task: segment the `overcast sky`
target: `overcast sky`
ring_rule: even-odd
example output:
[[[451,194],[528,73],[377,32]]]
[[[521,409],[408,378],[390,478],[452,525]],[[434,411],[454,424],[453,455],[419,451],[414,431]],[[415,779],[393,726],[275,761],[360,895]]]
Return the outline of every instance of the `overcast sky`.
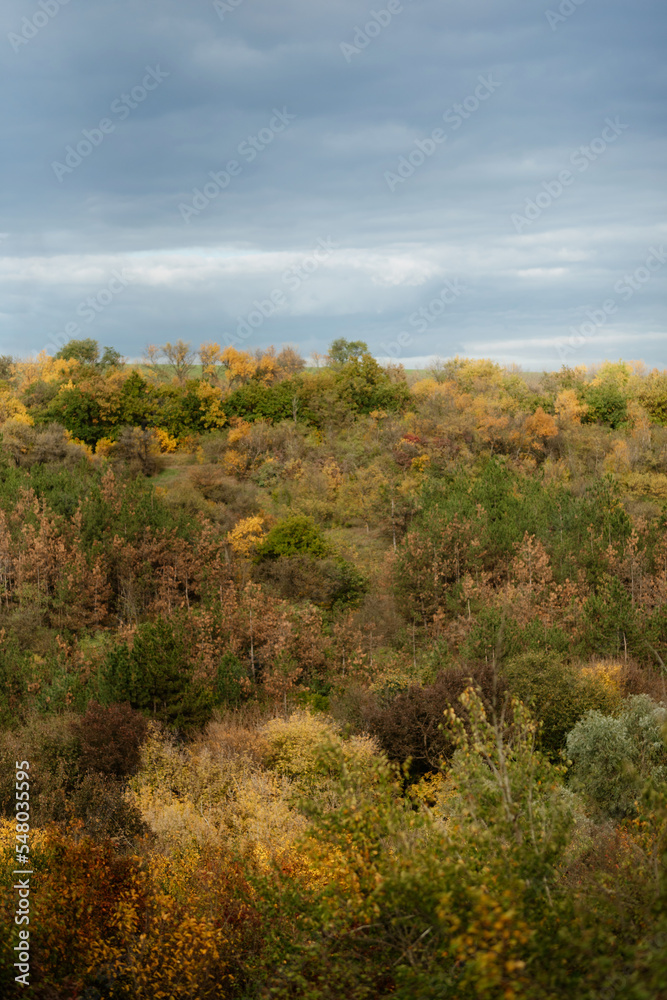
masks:
[[[536,370],[622,358],[667,366],[665,174],[665,6],[662,0],[457,0],[190,0],[4,0],[0,13],[3,89],[2,214],[0,218],[0,353],[54,352],[70,336],[91,337],[138,358],[147,344],[182,338],[255,347],[292,342],[305,353],[324,351],[333,338],[364,339],[374,354],[415,366],[432,355],[486,357]]]

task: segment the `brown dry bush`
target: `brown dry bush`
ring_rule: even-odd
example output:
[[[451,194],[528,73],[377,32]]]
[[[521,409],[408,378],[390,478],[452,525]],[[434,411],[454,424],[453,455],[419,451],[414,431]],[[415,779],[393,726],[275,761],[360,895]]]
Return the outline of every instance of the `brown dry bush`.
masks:
[[[52,651],[53,641],[52,634],[46,624],[47,618],[44,608],[36,603],[23,603],[16,607],[3,607],[0,613],[0,627],[6,631],[8,641],[13,642],[22,650],[29,650],[44,656],[48,655]]]
[[[13,764],[15,760],[26,760],[30,763],[31,805],[35,809],[34,821],[41,808],[42,792],[46,793],[50,789],[66,785],[71,789],[80,774],[80,745],[70,726],[77,717],[72,713],[63,713],[62,715],[46,717],[34,716],[23,726],[14,730],[8,730],[0,734],[0,809],[8,816],[14,809],[13,794]]]
[[[245,760],[254,765],[259,766],[263,760],[266,749],[266,741],[259,731],[259,727],[274,715],[262,710],[260,705],[254,704],[249,707],[253,712],[234,716],[226,713],[222,721],[212,721],[208,725],[205,733],[193,747],[205,746],[225,760]]]
[[[320,608],[330,609],[338,602],[344,602],[348,599],[355,600],[361,595],[360,585],[355,589],[346,577],[345,568],[338,560],[331,558],[318,559],[308,555],[282,556],[274,560],[265,560],[253,569],[254,580],[271,587],[282,599],[293,600],[308,600]]]
[[[471,682],[478,688],[487,711],[501,713],[507,701],[507,690],[505,682],[499,678],[492,664],[465,665],[452,666],[441,672],[432,684],[421,686],[414,685],[385,701],[376,693],[366,692],[360,697],[359,721],[364,731],[377,738],[381,748],[390,760],[402,762],[411,757],[411,773],[416,776],[432,771],[438,771],[442,761],[450,759],[456,748],[450,732],[445,725],[444,712],[453,707],[461,719],[466,722],[466,714],[459,701],[460,696]]]
[[[89,706],[84,716],[72,722],[71,729],[80,746],[80,765],[83,771],[104,775],[122,780],[136,773],[140,764],[140,751],[147,734],[147,722],[143,715],[128,704],[113,704],[106,707],[93,702]]]
[[[299,352],[297,348],[290,344],[285,344],[275,359],[279,369],[279,379],[289,378],[301,371],[305,368],[305,361]]]
[[[98,706],[82,718],[69,714],[47,717],[34,717],[18,731],[3,733],[0,739],[0,763],[3,775],[10,775],[10,765],[16,758],[30,761],[31,823],[35,828],[54,823],[67,825],[79,819],[85,833],[95,837],[111,836],[129,838],[139,835],[144,829],[138,811],[124,799],[125,781],[117,774],[137,765],[132,756],[139,751],[132,745],[140,736],[144,722],[130,721],[126,711],[112,712],[105,717]],[[5,779],[0,787],[0,810],[7,816],[13,811],[12,787]],[[110,756],[106,762],[104,736]],[[119,728],[113,733],[114,721]],[[126,736],[129,745],[122,746]]]
[[[165,463],[160,453],[158,444],[153,434],[148,430],[137,427],[123,427],[120,432],[111,452],[111,461],[115,463],[123,463],[124,467],[133,475],[153,476],[165,468]]]
[[[125,841],[131,841],[145,833],[147,829],[136,806],[126,799],[124,783],[108,776],[89,772],[82,775],[68,795],[66,801],[54,799],[54,812],[50,817],[44,807],[44,822],[51,820],[68,822],[81,821],[83,833],[97,840],[112,837]],[[50,799],[46,795],[46,803]]]
[[[263,421],[256,421],[251,426],[247,435],[236,444],[239,450],[247,454],[254,463],[262,456],[268,456],[275,459],[280,463],[291,461],[308,459],[313,453],[313,447],[304,434],[303,430],[298,427],[291,421],[284,421],[274,424]]]
[[[2,427],[2,447],[11,457],[16,465],[27,468],[37,464],[64,463],[69,466],[75,465],[87,455],[85,447],[69,440],[65,430],[61,425],[54,423],[40,430],[10,418]]]
[[[224,505],[229,508],[231,512],[239,517],[245,517],[256,513],[259,509],[259,493],[255,486],[247,482],[240,482],[230,476],[224,474],[218,465],[204,465],[197,467],[193,467],[189,472],[189,480],[199,493],[208,501]]]
[[[647,694],[657,702],[663,702],[667,705],[667,680],[664,672],[656,668],[641,665],[633,660],[629,660],[623,666],[619,674],[619,683],[623,698],[633,695]]]
[[[371,658],[379,646],[399,648],[402,634],[408,625],[402,609],[394,594],[384,588],[382,590],[374,589],[372,581],[370,591],[363,599],[351,619],[352,626],[357,628],[364,637],[363,649]]]

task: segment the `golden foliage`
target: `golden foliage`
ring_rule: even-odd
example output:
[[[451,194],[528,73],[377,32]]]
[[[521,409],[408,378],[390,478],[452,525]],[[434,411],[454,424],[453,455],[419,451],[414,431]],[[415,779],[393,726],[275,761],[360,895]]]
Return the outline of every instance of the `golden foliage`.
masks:
[[[329,457],[325,462],[322,468],[322,472],[327,482],[329,491],[335,495],[344,481],[344,477],[341,468],[333,458]]]
[[[113,452],[116,443],[110,438],[104,437],[99,439],[95,447],[95,454],[104,458],[109,457]]]
[[[7,388],[0,386],[0,429],[4,432],[8,421],[10,421],[24,425],[33,426],[34,422],[23,403]]]
[[[412,459],[410,467],[411,471],[419,475],[423,474],[430,464],[431,460],[428,455],[420,455],[422,456],[417,456]]]
[[[76,359],[66,360],[56,359],[42,352],[26,361],[16,362],[12,367],[12,374],[16,379],[22,391],[39,381],[49,384],[67,381],[80,365]]]
[[[219,429],[223,427],[227,421],[226,415],[223,409],[223,400],[221,390],[201,379],[197,386],[197,395],[200,401],[200,409],[204,415],[202,421],[207,428],[215,429]]]
[[[576,393],[573,389],[565,389],[558,393],[555,400],[555,410],[558,421],[565,426],[579,425],[583,416],[587,413],[587,409],[586,405],[580,402]]]
[[[667,474],[656,472],[628,472],[623,477],[623,483],[627,490],[634,495],[641,496],[648,496],[662,501],[667,500]]]
[[[205,343],[200,346],[199,351],[200,362],[202,367],[202,377],[209,380],[215,380],[217,377],[217,366],[221,364],[221,351],[220,346],[216,343]]]
[[[252,426],[249,422],[237,417],[231,419],[231,427],[227,436],[228,444],[232,445],[250,438],[252,431]]]
[[[339,727],[330,719],[303,710],[292,714],[288,719],[276,718],[268,722],[261,731],[267,745],[265,760],[267,766],[288,777],[310,781],[318,774],[326,773],[321,751],[328,747],[335,747],[340,751],[344,760],[362,766],[368,766],[378,753],[377,742],[370,736],[355,736],[345,741],[341,736]]]
[[[526,418],[525,426],[528,434],[539,440],[539,446],[542,447],[543,440],[551,438],[558,434],[558,429],[555,421],[553,417],[545,412],[541,406],[538,406],[534,413]]]
[[[242,477],[246,471],[248,466],[247,457],[243,454],[235,449],[228,449],[224,454],[221,461],[222,467],[226,475]]]
[[[178,446],[178,439],[172,436],[165,430],[161,428],[154,428],[152,433],[157,442],[161,454],[170,453],[175,452]]]
[[[250,556],[264,536],[264,518],[256,515],[243,519],[227,534],[226,539],[236,554],[246,557]]]
[[[606,471],[618,474],[623,474],[627,472],[631,469],[631,460],[629,447],[626,440],[621,439],[615,441],[611,451],[606,457],[604,463]]]
[[[625,668],[624,664],[617,662],[596,661],[581,669],[581,674],[590,684],[593,691],[598,690],[598,702],[611,712],[616,710],[621,706],[623,676]]]
[[[233,387],[248,381],[253,378],[257,370],[257,362],[249,353],[242,351],[238,351],[235,347],[229,346],[223,350],[220,356],[220,361],[226,372],[228,382]]]

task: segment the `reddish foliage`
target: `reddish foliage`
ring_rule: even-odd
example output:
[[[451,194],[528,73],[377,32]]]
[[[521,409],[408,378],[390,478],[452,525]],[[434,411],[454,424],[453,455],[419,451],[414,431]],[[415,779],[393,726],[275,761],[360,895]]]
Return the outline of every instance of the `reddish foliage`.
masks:
[[[422,687],[413,686],[395,696],[389,703],[382,704],[377,696],[367,696],[362,708],[363,723],[368,732],[377,737],[383,750],[391,760],[402,761],[411,757],[413,774],[438,770],[441,760],[450,758],[455,748],[450,733],[444,724],[444,712],[451,707],[465,720],[465,713],[458,699],[471,681],[478,687],[488,712],[499,711],[506,693],[506,685],[496,674],[491,664],[484,664],[451,667],[440,673],[434,683]]]
[[[71,724],[73,733],[77,736],[81,747],[81,764],[83,770],[124,779],[135,773],[139,767],[141,746],[147,734],[147,723],[143,715],[126,704],[115,704],[105,707],[93,702],[89,706],[85,715]]]

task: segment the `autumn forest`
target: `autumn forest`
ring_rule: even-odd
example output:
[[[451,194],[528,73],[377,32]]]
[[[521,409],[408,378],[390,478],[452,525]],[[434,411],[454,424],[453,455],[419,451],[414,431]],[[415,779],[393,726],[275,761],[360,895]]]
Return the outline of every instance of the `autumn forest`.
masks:
[[[37,1000],[441,1000],[657,1000],[667,993],[667,372],[623,360],[538,374],[471,359],[436,360],[423,372],[377,363],[364,343],[339,339],[307,364],[294,347],[261,350],[182,342],[149,347],[138,364],[91,340],[70,341],[54,357],[0,358],[0,841],[2,869],[0,994],[21,996],[15,980],[15,762],[30,762],[30,994]]]

